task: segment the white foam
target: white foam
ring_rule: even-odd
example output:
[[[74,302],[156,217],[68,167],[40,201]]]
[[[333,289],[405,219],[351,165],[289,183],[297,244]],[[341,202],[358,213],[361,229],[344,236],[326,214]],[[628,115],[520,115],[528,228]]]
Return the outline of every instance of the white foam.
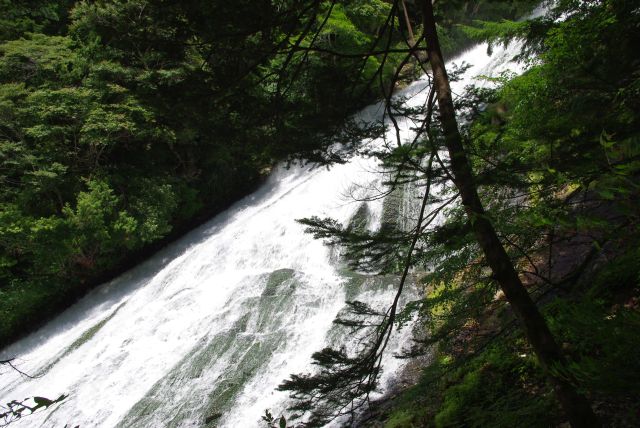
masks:
[[[183,364],[200,349],[247,316],[250,327],[258,322],[250,303],[260,296],[266,285],[266,275],[279,269],[294,269],[297,286],[291,290],[289,305],[273,315],[278,323],[270,332],[245,330],[240,333],[256,344],[267,334],[281,334],[282,341],[247,377],[219,422],[227,427],[251,427],[260,425],[259,418],[268,407],[276,413],[286,406],[286,394],[274,391],[275,387],[291,374],[312,370],[310,355],[325,346],[332,322],[345,301],[344,281],[327,247],[307,234],[296,219],[313,216],[330,217],[346,224],[360,206],[347,197],[354,182],[364,188],[379,188],[381,179],[377,162],[371,159],[355,158],[350,162],[330,169],[294,166],[290,169],[278,167],[267,182],[257,191],[131,271],[100,287],[40,330],[3,351],[5,357],[16,357],[21,371],[34,374],[49,369],[38,379],[25,379],[11,371],[0,376],[2,402],[36,395],[54,398],[64,393],[70,396],[54,410],[47,410],[25,418],[14,426],[55,426],[110,427],[119,424],[136,403],[156,390],[170,392],[145,419],[130,424],[141,426],[164,426],[171,415],[183,414],[177,425],[186,426],[201,423],[208,392],[213,390],[244,350],[232,349],[214,354],[216,359],[193,376]],[[504,51],[497,48],[491,58],[486,53],[486,45],[480,45],[465,53],[456,61],[474,64],[463,80],[452,85],[458,94],[474,76],[498,73],[504,69],[517,46]],[[408,339],[408,328],[394,340],[386,359],[382,385],[388,385],[404,363],[389,356]],[[398,94],[410,97],[406,104],[416,106],[424,104],[427,93],[424,77]],[[376,292],[364,290],[359,298],[381,305],[390,303],[394,292],[393,286]],[[369,202],[371,231],[380,226],[382,201]],[[364,110],[360,116],[364,120],[378,120],[382,115],[381,104],[376,104]],[[403,139],[412,138],[409,120],[400,119]],[[167,384],[168,375],[177,370],[179,374]],[[84,333],[86,341],[77,343]]]

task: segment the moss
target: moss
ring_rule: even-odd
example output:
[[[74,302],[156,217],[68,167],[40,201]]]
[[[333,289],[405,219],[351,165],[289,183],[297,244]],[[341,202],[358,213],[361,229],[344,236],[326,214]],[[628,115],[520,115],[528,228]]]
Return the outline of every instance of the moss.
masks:
[[[142,400],[137,402],[121,422],[121,426],[151,426],[157,418],[162,417],[165,427],[179,426],[185,419],[196,417],[202,421],[203,426],[212,427],[217,425],[219,417],[233,405],[234,400],[246,385],[284,343],[286,339],[286,331],[282,328],[294,295],[291,290],[298,283],[293,269],[281,269],[252,279],[264,285],[263,292],[258,296],[250,297],[242,301],[239,310],[244,314],[225,331],[212,334],[205,342],[197,345],[162,379],[155,384]],[[166,397],[177,395],[174,391],[186,388],[193,387],[188,396],[179,396],[177,408],[167,410]],[[211,379],[210,385],[196,380]]]
[[[294,274],[294,270],[290,269],[281,269],[273,272],[269,275],[266,286],[263,292],[263,296],[275,296],[277,293],[279,287],[286,281],[292,278]]]

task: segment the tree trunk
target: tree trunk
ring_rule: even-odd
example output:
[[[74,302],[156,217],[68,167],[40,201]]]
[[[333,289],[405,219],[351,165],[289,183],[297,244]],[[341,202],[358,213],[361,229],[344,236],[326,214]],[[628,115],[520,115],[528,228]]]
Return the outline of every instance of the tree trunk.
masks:
[[[407,41],[412,49],[415,45],[415,39],[412,27],[406,6],[405,0],[401,0],[401,5],[403,12],[405,23],[407,30],[408,34],[408,38]]]
[[[550,369],[564,362],[561,351],[540,312],[523,285],[492,224],[486,215],[475,185],[471,167],[464,149],[455,114],[450,87],[439,43],[431,0],[422,0],[423,8],[423,21],[428,57],[432,69],[435,88],[437,95],[441,124],[444,132],[445,144],[449,153],[454,182],[460,193],[463,205],[477,240],[496,279],[513,310],[521,323],[543,369],[553,385],[557,397],[568,417],[572,427],[597,427],[601,425],[585,397],[579,393],[569,381],[555,376]]]

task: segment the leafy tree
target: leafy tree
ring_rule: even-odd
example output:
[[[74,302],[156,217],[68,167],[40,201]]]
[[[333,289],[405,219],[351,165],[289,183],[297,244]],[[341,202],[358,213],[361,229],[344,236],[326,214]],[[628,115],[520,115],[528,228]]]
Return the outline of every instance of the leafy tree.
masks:
[[[97,282],[178,229],[183,230],[249,192],[276,162],[301,152],[320,161],[332,157],[322,152],[338,123],[373,96],[369,80],[377,68],[390,75],[394,62],[379,63],[377,55],[366,60],[351,53],[384,34],[395,24],[384,21],[390,5],[384,2],[333,2],[311,0],[223,2],[190,1],[173,4],[155,0],[120,1],[112,0],[97,2],[38,1],[7,3],[8,14],[0,23],[0,179],[4,187],[0,200],[0,276],[6,280],[0,289],[6,298],[0,340],[3,344],[24,331],[24,323],[32,326],[66,305]],[[343,55],[337,59],[325,50]]]
[[[635,234],[634,196],[638,193],[633,181],[636,160],[633,148],[638,128],[634,113],[613,113],[616,117],[603,116],[597,98],[616,99],[605,112],[624,110],[630,101],[615,97],[635,88],[637,61],[623,35],[632,32],[637,20],[627,2],[606,2],[564,2],[551,9],[549,16],[523,22],[484,23],[470,33],[502,41],[525,36],[530,39],[524,51],[541,55],[525,75],[504,86],[503,92],[476,90],[455,105],[448,85],[430,2],[422,2],[423,34],[436,87],[422,111],[424,124],[418,127],[419,138],[378,154],[392,174],[391,189],[409,182],[428,190],[430,181],[450,181],[455,185],[449,196],[424,194],[438,207],[422,216],[411,233],[381,231],[374,234],[359,233],[329,220],[313,219],[303,220],[316,236],[344,246],[355,267],[371,266],[371,260],[393,270],[407,253],[416,252],[414,260],[407,259],[399,266],[428,265],[433,271],[425,276],[430,283],[446,287],[438,296],[412,305],[424,314],[435,315],[430,305],[450,305],[460,311],[440,317],[436,335],[425,343],[452,339],[468,321],[494,303],[495,287],[500,285],[512,309],[525,326],[525,333],[573,426],[590,426],[599,423],[580,391],[578,377],[557,375],[569,364],[521,278],[538,284],[545,294],[573,283],[603,244],[625,239],[619,234]],[[296,410],[311,411],[311,427],[366,404],[367,396],[375,387],[384,340],[395,320],[395,304],[384,314],[359,305],[353,305],[353,315],[377,318],[372,340],[362,349],[350,353],[345,350],[327,349],[312,356],[319,369],[313,375],[294,375],[280,387],[297,398]],[[585,232],[594,237],[575,254],[573,272],[551,272],[559,251]],[[619,129],[623,147],[612,164],[608,158],[605,128]],[[603,215],[602,198],[622,214],[614,220],[620,227],[607,231]],[[443,226],[430,229],[421,222],[446,208],[449,217]],[[467,124],[460,128],[453,112],[456,107],[463,110]],[[442,128],[431,126],[431,110],[436,109]],[[623,58],[620,70],[604,71],[617,62],[613,58]],[[459,194],[462,206],[445,208]],[[394,106],[396,115],[417,113]],[[449,159],[439,159],[438,150],[447,149]],[[540,261],[546,251],[550,261],[543,269]],[[584,64],[601,65],[602,72],[592,69]],[[619,169],[616,180],[610,176],[611,168]],[[349,326],[370,324],[351,319]],[[620,116],[629,126],[618,128]],[[595,45],[599,55],[589,55]],[[435,149],[436,161],[428,161]],[[438,99],[438,107],[432,107],[433,98]],[[541,293],[532,289],[536,300]],[[489,106],[484,112],[477,105]]]
[[[496,280],[525,329],[526,335],[543,367],[554,385],[559,401],[567,413],[572,426],[598,426],[597,418],[583,395],[578,392],[570,382],[551,373],[552,367],[564,364],[561,350],[551,333],[544,319],[526,290],[499,238],[491,221],[487,218],[474,181],[472,170],[462,143],[462,137],[458,129],[452,97],[444,64],[439,46],[431,2],[424,1],[424,23],[429,60],[432,67],[445,143],[449,155],[454,184],[460,192],[462,204],[469,219],[472,229]]]

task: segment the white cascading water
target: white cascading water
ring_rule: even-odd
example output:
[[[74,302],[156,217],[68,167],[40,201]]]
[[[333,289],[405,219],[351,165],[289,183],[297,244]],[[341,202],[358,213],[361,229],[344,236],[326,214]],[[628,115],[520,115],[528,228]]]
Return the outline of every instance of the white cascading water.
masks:
[[[35,396],[54,398],[66,393],[69,397],[53,407],[21,419],[14,426],[79,427],[131,427],[195,426],[258,427],[265,408],[277,416],[287,408],[287,394],[274,389],[292,373],[312,372],[311,354],[330,344],[347,343],[348,337],[332,324],[346,300],[359,300],[384,309],[392,302],[397,282],[392,278],[368,276],[347,271],[331,249],[307,234],[296,219],[314,216],[333,218],[346,225],[363,205],[348,196],[355,184],[359,190],[379,188],[384,177],[374,159],[356,158],[346,164],[327,169],[305,166],[277,167],[263,187],[132,270],[97,289],[35,333],[5,349],[0,358],[13,358],[22,371],[35,376],[33,380],[7,369],[0,377],[0,403]],[[520,46],[498,49],[488,57],[486,45],[479,45],[454,60],[474,65],[452,86],[457,94],[478,75],[496,75],[514,64],[508,63]],[[383,363],[382,390],[391,385],[405,362],[391,356],[410,340],[410,327],[395,333]],[[425,77],[399,92],[410,106],[423,105],[427,94]],[[368,229],[379,228],[385,203],[380,200],[367,203]],[[366,121],[381,120],[383,109],[380,103],[366,108],[358,117]],[[403,139],[411,139],[410,123],[399,122]]]

